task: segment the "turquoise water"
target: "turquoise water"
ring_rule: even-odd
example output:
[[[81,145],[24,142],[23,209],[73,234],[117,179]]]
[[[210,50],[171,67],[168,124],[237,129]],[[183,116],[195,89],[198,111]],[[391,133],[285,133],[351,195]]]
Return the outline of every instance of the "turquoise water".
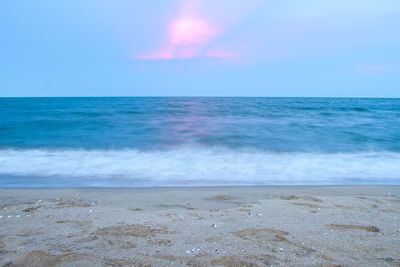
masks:
[[[400,184],[400,99],[314,98],[146,98],[123,97],[119,98],[0,98],[0,187],[114,186],[183,186],[236,185],[343,184]]]

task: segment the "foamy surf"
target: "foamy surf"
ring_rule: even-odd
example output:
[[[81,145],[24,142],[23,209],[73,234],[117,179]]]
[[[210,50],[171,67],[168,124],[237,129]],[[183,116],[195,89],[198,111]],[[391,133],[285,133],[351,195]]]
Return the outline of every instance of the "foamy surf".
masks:
[[[20,150],[10,149],[0,150],[0,183],[2,187],[15,186],[40,186],[39,180],[51,176],[50,186],[73,186],[77,184],[88,186],[195,186],[222,185],[294,185],[333,184],[337,185],[360,184],[400,184],[400,153],[388,152],[327,153],[307,152],[276,153],[258,150],[240,150],[213,147],[215,148],[184,148],[172,150],[141,151],[132,149],[120,150],[50,150],[38,149]],[[32,177],[19,181],[14,177]]]

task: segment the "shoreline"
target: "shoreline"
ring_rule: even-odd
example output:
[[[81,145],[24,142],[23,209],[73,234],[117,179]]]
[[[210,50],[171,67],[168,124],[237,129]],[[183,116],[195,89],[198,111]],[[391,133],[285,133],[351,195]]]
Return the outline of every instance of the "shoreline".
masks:
[[[163,266],[167,265],[182,266],[192,265],[197,266],[262,266],[273,265],[296,266],[331,266],[340,265],[357,266],[361,265],[400,266],[400,186],[371,186],[256,186],[234,187],[169,187],[147,188],[0,188],[0,265],[68,266],[85,265],[108,266]]]
[[[358,190],[370,188],[378,189],[391,188],[400,188],[400,184],[363,184],[359,185],[355,184],[343,184],[321,185],[315,185],[299,184],[297,185],[211,185],[199,186],[195,185],[185,186],[128,186],[98,186],[54,187],[28,187],[1,187],[0,185],[0,190],[134,190],[160,190],[164,189],[168,190],[181,189],[195,190],[198,189],[202,190],[211,189],[241,189],[239,188],[251,189],[262,188],[267,190],[272,189],[292,189],[296,190],[300,189],[304,189],[308,190],[312,189],[333,188],[331,189],[346,188],[355,188]]]

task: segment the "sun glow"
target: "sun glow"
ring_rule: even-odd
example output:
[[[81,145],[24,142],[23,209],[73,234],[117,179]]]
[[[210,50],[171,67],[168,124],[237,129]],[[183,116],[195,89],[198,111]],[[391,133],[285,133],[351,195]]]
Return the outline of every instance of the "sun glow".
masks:
[[[163,60],[186,59],[201,58],[218,59],[224,59],[236,57],[237,53],[226,50],[225,45],[219,45],[220,37],[225,33],[228,23],[224,19],[219,16],[212,16],[210,12],[202,8],[202,1],[182,1],[181,11],[173,17],[174,18],[165,24],[163,41],[151,52],[137,56],[136,59],[147,60]]]
[[[152,60],[163,59],[186,59],[198,57],[221,57],[215,53],[210,56],[203,51],[212,41],[214,37],[220,33],[215,27],[203,20],[197,18],[185,16],[176,19],[169,24],[168,29],[168,38],[166,43],[155,52],[151,54],[138,57],[140,59],[148,59]],[[226,52],[223,57],[226,57]]]
[[[213,36],[217,34],[217,31],[205,21],[193,18],[179,18],[171,23],[170,28],[170,43],[173,44],[185,45],[196,44],[204,44],[208,43]]]

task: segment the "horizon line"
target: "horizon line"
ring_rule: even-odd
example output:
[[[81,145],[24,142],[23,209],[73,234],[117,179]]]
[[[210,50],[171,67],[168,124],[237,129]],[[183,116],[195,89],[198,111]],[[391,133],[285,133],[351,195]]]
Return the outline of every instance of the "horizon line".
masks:
[[[396,99],[400,99],[400,97],[376,96],[222,96],[224,95],[218,96],[189,96],[179,95],[173,96],[175,95],[169,96],[136,96],[132,95],[132,96],[127,95],[115,96],[110,96],[105,95],[101,96],[0,96],[0,98],[373,98]]]

